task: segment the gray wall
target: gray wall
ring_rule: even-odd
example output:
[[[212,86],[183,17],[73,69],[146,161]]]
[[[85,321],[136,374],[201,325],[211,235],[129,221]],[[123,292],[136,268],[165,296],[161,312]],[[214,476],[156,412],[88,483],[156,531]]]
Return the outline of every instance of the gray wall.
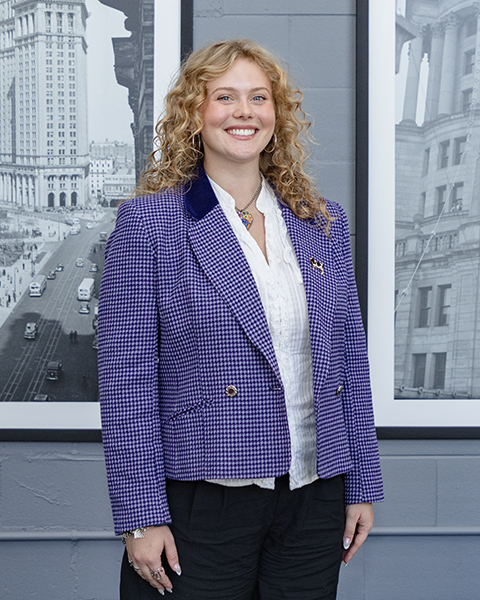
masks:
[[[480,524],[478,501],[480,494],[480,448],[478,441],[401,441],[388,440],[380,443],[387,501],[376,506],[375,528],[362,549],[347,567],[341,567],[339,600],[472,600],[478,597],[479,582],[478,555]],[[0,443],[0,598],[7,600],[112,600],[117,598],[119,563],[124,546],[113,536],[101,448],[99,444],[39,443],[18,443]]]
[[[388,441],[380,443],[387,501],[376,507],[376,526],[364,547],[347,568],[341,568],[340,600],[470,600],[478,596],[480,577],[478,573],[480,470],[480,443],[472,441]],[[118,570],[123,547],[113,536],[101,445],[91,443],[11,443],[0,443],[0,598],[7,600],[112,600],[118,597]],[[345,206],[353,223],[354,191],[354,116],[355,2],[350,0],[195,0],[195,47],[230,36],[251,37],[264,44],[286,60],[295,79],[305,92],[305,107],[315,118],[315,136],[322,145],[315,150],[312,165],[316,173],[321,193]]]

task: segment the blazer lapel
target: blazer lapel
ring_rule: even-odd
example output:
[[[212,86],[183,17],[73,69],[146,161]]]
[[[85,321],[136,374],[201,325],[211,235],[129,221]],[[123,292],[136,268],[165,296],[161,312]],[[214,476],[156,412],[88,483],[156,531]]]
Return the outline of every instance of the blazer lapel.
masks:
[[[193,181],[185,197],[185,205],[187,213],[191,218],[188,223],[188,235],[191,246],[204,272],[228,305],[243,329],[252,342],[266,357],[279,379],[281,378],[265,314],[255,281],[244,253],[215,195],[202,167],[200,167],[197,179]]]
[[[307,221],[297,218],[290,209],[281,204],[282,213],[291,239],[302,274],[307,299],[315,390],[318,393],[327,373],[330,360],[332,331],[337,299],[336,268],[332,246],[332,242],[321,229],[313,226]]]

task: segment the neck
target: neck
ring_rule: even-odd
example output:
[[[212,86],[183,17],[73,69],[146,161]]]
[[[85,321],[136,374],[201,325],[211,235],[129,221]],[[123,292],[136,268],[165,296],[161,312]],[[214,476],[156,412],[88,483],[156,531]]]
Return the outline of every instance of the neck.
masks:
[[[251,199],[259,184],[260,180],[260,173],[258,163],[252,164],[240,164],[236,169],[231,169],[231,165],[227,168],[222,168],[222,166],[214,165],[205,160],[204,167],[207,175],[234,198],[237,205],[241,206],[247,203]]]

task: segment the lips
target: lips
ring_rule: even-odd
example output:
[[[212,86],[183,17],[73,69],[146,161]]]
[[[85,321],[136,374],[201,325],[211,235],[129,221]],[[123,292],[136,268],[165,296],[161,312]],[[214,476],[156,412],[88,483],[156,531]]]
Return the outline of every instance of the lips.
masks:
[[[256,129],[247,129],[231,128],[226,130],[229,134],[238,136],[242,136],[246,137],[254,135],[256,131]]]

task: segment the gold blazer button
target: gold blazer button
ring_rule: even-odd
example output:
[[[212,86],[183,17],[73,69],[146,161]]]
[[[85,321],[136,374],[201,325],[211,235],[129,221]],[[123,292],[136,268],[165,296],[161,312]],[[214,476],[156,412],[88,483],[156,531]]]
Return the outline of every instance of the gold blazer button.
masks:
[[[238,392],[237,388],[233,385],[230,385],[226,388],[225,392],[228,397],[232,397],[236,396]]]
[[[336,391],[336,395],[339,397],[343,390],[343,385],[341,385],[337,387]]]

